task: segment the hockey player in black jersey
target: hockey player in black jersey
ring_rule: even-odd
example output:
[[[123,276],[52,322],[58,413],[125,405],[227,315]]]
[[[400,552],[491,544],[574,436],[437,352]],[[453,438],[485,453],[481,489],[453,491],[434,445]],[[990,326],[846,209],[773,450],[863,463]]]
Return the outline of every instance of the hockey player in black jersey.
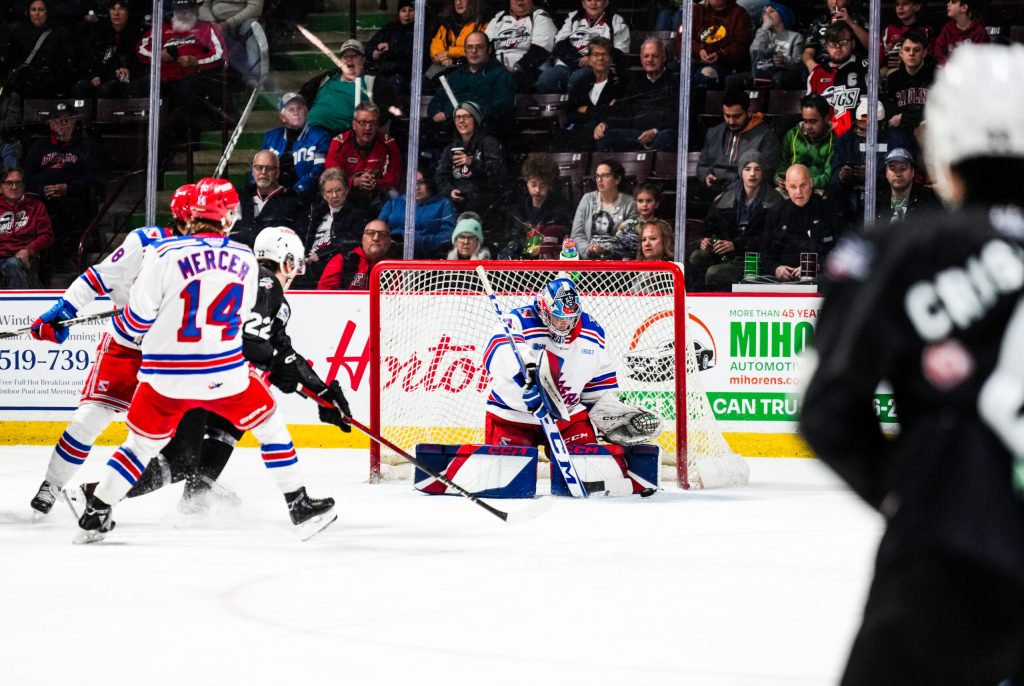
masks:
[[[956,51],[935,82],[926,106],[926,154],[938,190],[950,212],[882,226],[841,242],[827,258],[825,299],[815,335],[816,367],[803,399],[800,427],[811,447],[887,521],[863,618],[841,684],[853,686],[900,684],[1024,685],[1024,256],[1024,88],[1024,46],[966,45]],[[876,413],[876,389],[883,380],[891,386],[900,425],[898,437],[883,436]]]

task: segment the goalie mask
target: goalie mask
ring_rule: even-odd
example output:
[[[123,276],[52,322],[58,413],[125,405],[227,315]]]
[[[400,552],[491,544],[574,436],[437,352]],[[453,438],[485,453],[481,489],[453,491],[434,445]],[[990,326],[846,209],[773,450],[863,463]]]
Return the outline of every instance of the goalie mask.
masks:
[[[574,283],[570,279],[560,278],[552,281],[543,288],[537,295],[535,301],[535,307],[538,316],[555,338],[563,338],[567,336],[574,330],[580,319],[582,312],[579,293]]]
[[[286,287],[294,277],[303,274],[305,270],[305,250],[302,242],[294,231],[288,227],[278,226],[265,228],[259,233],[254,242],[253,251],[258,260],[267,260],[276,264],[281,272],[287,278]]]

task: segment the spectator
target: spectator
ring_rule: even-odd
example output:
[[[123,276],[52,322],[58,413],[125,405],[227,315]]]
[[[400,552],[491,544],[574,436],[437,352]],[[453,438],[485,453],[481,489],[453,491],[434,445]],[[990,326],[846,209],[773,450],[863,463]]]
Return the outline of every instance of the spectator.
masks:
[[[348,202],[349,186],[344,174],[339,168],[324,170],[319,179],[320,199],[310,209],[304,230],[301,234],[307,253],[307,272],[296,280],[295,288],[316,289],[326,265],[334,256],[342,256],[360,244],[363,229],[368,219],[363,210],[354,207]]]
[[[468,59],[464,47],[466,40],[471,33],[484,30],[486,22],[481,14],[480,0],[451,0],[442,13],[440,24],[430,44],[431,65],[426,72],[426,77],[431,80],[447,71],[464,63]]]
[[[660,205],[661,199],[661,188],[657,184],[644,182],[635,186],[633,190],[634,201],[637,209],[637,216],[620,224],[610,251],[613,259],[631,259],[637,252],[640,245],[642,228],[645,223],[655,220],[655,215]]]
[[[737,160],[745,151],[756,150],[761,154],[762,169],[773,169],[777,167],[780,159],[779,141],[765,123],[762,113],[749,113],[750,98],[746,91],[736,90],[724,93],[722,104],[724,122],[712,128],[707,132],[697,166],[697,177],[708,194],[714,198],[738,178]]]
[[[655,218],[645,221],[642,226],[641,239],[635,258],[642,261],[651,260],[659,260],[670,261],[674,260],[674,237],[671,225],[667,221]]]
[[[554,46],[557,30],[547,10],[535,8],[533,0],[509,0],[510,10],[500,11],[487,23],[486,32],[492,44],[496,60],[512,73],[518,91],[524,91],[534,85],[540,74],[541,69],[548,61]]]
[[[303,204],[313,201],[316,195],[318,180],[325,167],[326,156],[331,142],[330,136],[325,130],[308,124],[308,109],[304,98],[296,92],[290,92],[283,95],[278,102],[279,118],[283,126],[269,131],[265,134],[261,149],[274,151],[278,156],[280,169],[279,181],[282,185],[290,187]]]
[[[369,70],[381,78],[386,78],[395,92],[408,97],[410,88],[409,75],[413,59],[415,4],[414,0],[399,0],[396,19],[388,22],[376,32],[367,43],[367,48],[370,52]]]
[[[449,199],[458,211],[474,211],[486,220],[499,215],[501,202],[507,183],[503,146],[496,138],[480,130],[482,114],[477,103],[469,101],[460,104],[455,110],[453,118],[456,132],[454,141],[446,147],[442,155],[437,175],[438,190]]]
[[[374,264],[391,256],[392,244],[391,232],[385,221],[373,220],[366,224],[362,236],[361,245],[344,254],[338,254],[330,259],[317,286],[317,290],[367,290],[369,286],[369,274]]]
[[[301,210],[299,201],[291,190],[281,185],[279,181],[280,167],[277,155],[273,150],[261,150],[254,155],[251,172],[254,182],[239,194],[239,218],[232,231],[232,239],[252,247],[256,237],[264,228],[275,226],[285,226],[299,233]]]
[[[241,75],[249,86],[253,87],[270,72],[269,49],[266,33],[259,21],[263,12],[264,0],[205,0],[198,9],[199,19],[216,24],[222,33],[234,43],[229,52],[229,64]]]
[[[397,194],[397,189],[402,180],[402,159],[396,141],[378,129],[380,112],[376,104],[363,102],[355,108],[352,122],[354,127],[337,136],[331,143],[326,159],[326,168],[341,168],[349,180],[352,202],[371,213],[377,213],[391,193]]]
[[[817,255],[817,264],[822,265],[825,257],[835,244],[839,231],[827,202],[813,191],[809,171],[802,165],[793,165],[787,172],[785,181],[788,198],[767,212],[764,230],[760,241],[761,271],[783,282],[794,281],[801,278],[813,279],[817,274],[802,274],[800,266],[800,253],[812,253]]]
[[[925,37],[917,31],[909,31],[904,34],[899,47],[899,67],[890,73],[885,83],[885,91],[888,97],[886,110],[890,113],[889,127],[909,131],[916,129],[923,121],[923,113],[928,91],[934,79],[935,73],[934,62],[926,55],[927,45]]]
[[[16,44],[14,48],[18,56],[14,61],[15,66],[5,80],[8,88],[14,90],[23,98],[59,98],[67,95],[78,70],[74,62],[79,58],[72,50],[73,43],[71,34],[56,22],[55,17],[51,16],[50,0],[33,0],[27,7],[28,24],[17,29],[14,36]]]
[[[625,76],[625,54],[629,51],[630,39],[630,29],[619,14],[607,14],[608,0],[581,0],[582,10],[571,11],[555,38],[554,51],[554,64],[542,72],[535,86],[538,93],[560,93],[571,92],[580,79],[584,78],[589,70],[589,50],[591,38],[601,37],[610,41],[612,45],[610,52],[611,60],[609,64],[621,76]]]
[[[162,22],[161,55],[161,91],[169,94],[175,105],[190,104],[204,95],[206,88],[201,74],[222,68],[226,55],[225,40],[220,28],[216,24],[199,20],[196,0],[172,0],[173,15],[170,23]],[[137,55],[141,63],[149,65],[152,58],[152,27],[144,33],[137,49]],[[130,90],[133,96],[142,97],[149,93],[148,74],[146,78],[133,80]]]
[[[701,240],[699,248],[689,255],[689,263],[692,268],[692,282],[699,290],[701,282],[707,291],[730,291],[732,285],[741,281],[744,275],[744,259],[746,251],[755,252],[759,250],[758,241],[764,229],[766,216],[770,210],[781,203],[781,198],[772,188],[757,151],[749,151],[740,157],[741,175],[717,201],[709,212],[704,223],[706,237]]]
[[[905,148],[894,148],[885,156],[885,174],[887,185],[880,190],[876,208],[878,222],[888,221],[892,223],[903,221],[907,215],[940,209],[939,203],[935,194],[931,189],[914,183],[915,163],[913,155]]]
[[[725,77],[747,68],[749,64],[749,52],[753,37],[750,16],[732,0],[708,0],[693,7],[692,34],[692,77],[694,86],[699,88],[720,89]]]
[[[806,85],[802,61],[804,46],[804,36],[793,29],[795,25],[795,16],[790,8],[777,2],[773,2],[762,11],[760,27],[756,31],[750,49],[752,68],[752,76],[755,81],[768,82],[772,88],[783,89],[799,89]]]
[[[480,217],[474,212],[465,212],[460,214],[454,230],[451,236],[451,243],[453,247],[446,256],[446,260],[491,260],[492,252],[484,243],[482,226]]]
[[[828,63],[829,57],[825,33],[831,25],[846,26],[857,43],[853,51],[865,54],[869,38],[867,30],[868,22],[865,16],[853,6],[855,0],[826,0],[826,12],[813,20],[808,31],[805,35],[805,48],[803,52],[803,62],[809,74],[817,65]]]
[[[38,270],[40,254],[54,243],[54,235],[49,216],[43,203],[31,196],[25,196],[24,176],[20,169],[8,168],[2,175],[0,186],[0,289],[12,290],[39,288]]]
[[[473,31],[465,39],[465,57],[457,68],[450,70],[446,77],[456,102],[472,101],[481,105],[483,118],[481,123],[484,128],[493,131],[503,130],[512,123],[514,111],[515,87],[510,73],[497,62],[491,54],[489,40],[483,31]],[[444,88],[439,88],[429,103],[427,113],[436,130],[451,134],[450,122],[454,107]]]
[[[324,129],[335,135],[350,129],[356,105],[364,102],[375,103],[385,118],[378,123],[383,124],[391,116],[400,116],[395,93],[388,80],[371,75],[365,75],[365,54],[363,44],[354,38],[343,42],[339,55],[342,65],[340,69],[327,71],[306,82],[299,91],[307,103],[313,103],[309,113],[309,123]]]
[[[833,154],[837,138],[832,129],[830,115],[830,106],[823,96],[817,94],[805,95],[801,100],[801,122],[789,130],[785,135],[781,149],[782,160],[775,173],[775,183],[778,190],[784,192],[784,181],[786,172],[793,164],[801,164],[807,167],[811,175],[813,188],[822,192],[831,181],[833,169]]]
[[[825,41],[828,54],[828,63],[815,66],[808,79],[808,93],[820,94],[825,96],[831,107],[832,127],[838,137],[852,129],[852,114],[861,96],[862,90],[866,83],[866,63],[854,55],[853,47],[854,41],[852,32],[847,25],[838,22],[826,28]]]
[[[917,33],[919,44],[926,47],[933,36],[932,27],[920,21],[918,16],[922,8],[922,0],[896,0],[895,5],[896,22],[885,27],[882,36],[882,44],[880,48],[883,62],[882,73],[883,77],[888,76],[901,66],[901,46],[904,39],[909,32]]]
[[[48,123],[50,135],[46,138],[35,140],[25,157],[24,174],[28,192],[41,198],[53,223],[56,245],[52,260],[57,262],[70,257],[76,252],[79,239],[92,215],[92,191],[106,180],[95,143],[77,129],[77,121],[62,102],[51,113]]]
[[[0,81],[0,169],[8,169],[20,166],[23,150],[19,136],[21,132],[22,116],[21,99],[17,93],[10,89],[4,87]]]
[[[511,206],[504,235],[501,239],[502,248],[499,257],[503,259],[557,259],[563,239],[569,234],[572,218],[572,208],[562,194],[558,167],[547,155],[534,153],[528,156],[523,163],[521,177],[526,187],[521,189]]]
[[[86,76],[75,84],[71,92],[73,98],[118,98],[127,96],[130,82],[144,76],[143,69],[136,56],[136,47],[140,39],[141,32],[138,27],[138,22],[132,22],[128,0],[116,0],[108,5],[108,13],[89,26],[89,36],[86,42],[87,54],[85,58],[88,64],[84,66]]]
[[[614,160],[606,160],[597,165],[595,173],[596,190],[585,194],[578,205],[573,222],[571,236],[576,242],[578,251],[582,259],[606,259],[611,257],[611,247],[615,236],[620,225],[635,218],[637,214],[634,198],[630,195],[620,192],[620,185],[624,180],[625,172],[621,164]]]
[[[679,95],[679,78],[666,70],[666,54],[664,45],[659,38],[649,37],[642,44],[640,50],[640,60],[644,75],[634,75],[626,87],[616,108],[595,128],[596,148],[602,151],[626,151],[644,149],[672,152],[677,151],[677,130]]]
[[[582,77],[576,80],[568,96],[569,148],[574,151],[583,150],[592,150],[606,130],[601,124],[612,116],[617,101],[622,97],[625,87],[624,81],[611,71],[611,64],[613,47],[611,41],[602,37],[591,38],[588,56],[588,68]]]
[[[949,21],[944,25],[932,45],[932,54],[939,67],[944,65],[951,55],[954,48],[961,43],[981,44],[991,42],[981,15],[976,16],[973,7],[978,3],[967,0],[947,0],[947,14]]]
[[[436,184],[421,171],[416,172],[415,214],[415,234],[414,257],[418,259],[433,259],[441,257],[450,240],[451,232],[455,225],[457,212],[449,199],[438,193]],[[393,234],[405,238],[405,222],[406,196],[399,196],[388,200],[384,205],[378,218],[387,222]]]

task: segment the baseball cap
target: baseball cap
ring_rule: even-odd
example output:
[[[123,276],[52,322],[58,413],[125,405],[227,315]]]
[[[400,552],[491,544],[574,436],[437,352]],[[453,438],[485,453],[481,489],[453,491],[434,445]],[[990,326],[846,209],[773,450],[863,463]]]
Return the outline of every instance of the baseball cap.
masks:
[[[175,10],[194,9],[201,4],[201,0],[173,0],[170,4],[172,9]]]
[[[291,102],[298,99],[303,105],[307,104],[303,96],[296,92],[288,92],[281,96],[278,102],[278,110],[281,111]]]
[[[884,161],[886,165],[892,162],[896,162],[903,163],[914,168],[915,164],[913,156],[906,148],[893,148],[886,156]]]
[[[361,55],[365,55],[363,45],[359,40],[353,39],[349,39],[343,43],[339,52],[339,55],[343,55],[349,51],[353,51]]]
[[[57,102],[48,113],[47,120],[54,120],[74,117],[75,113],[71,108],[67,102]]]
[[[866,119],[868,116],[868,99],[865,97],[861,99],[856,111],[856,119]],[[885,119],[885,109],[883,104],[879,101],[877,104],[877,113],[879,121]]]

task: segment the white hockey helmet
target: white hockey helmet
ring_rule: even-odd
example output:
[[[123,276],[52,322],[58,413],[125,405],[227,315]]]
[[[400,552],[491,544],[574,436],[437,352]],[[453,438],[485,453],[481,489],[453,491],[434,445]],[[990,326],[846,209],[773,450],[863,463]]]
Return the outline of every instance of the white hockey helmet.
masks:
[[[268,260],[278,265],[282,273],[289,277],[299,276],[305,272],[305,250],[302,241],[292,229],[282,226],[264,228],[257,236],[254,242],[253,251],[258,260]]]
[[[951,202],[953,191],[949,175],[951,168],[961,161],[979,157],[999,157],[1024,158],[1024,90],[1020,83],[1024,68],[1024,45],[967,44],[957,48],[943,69],[939,71],[929,93],[925,109],[925,156],[937,190],[944,201]]]

